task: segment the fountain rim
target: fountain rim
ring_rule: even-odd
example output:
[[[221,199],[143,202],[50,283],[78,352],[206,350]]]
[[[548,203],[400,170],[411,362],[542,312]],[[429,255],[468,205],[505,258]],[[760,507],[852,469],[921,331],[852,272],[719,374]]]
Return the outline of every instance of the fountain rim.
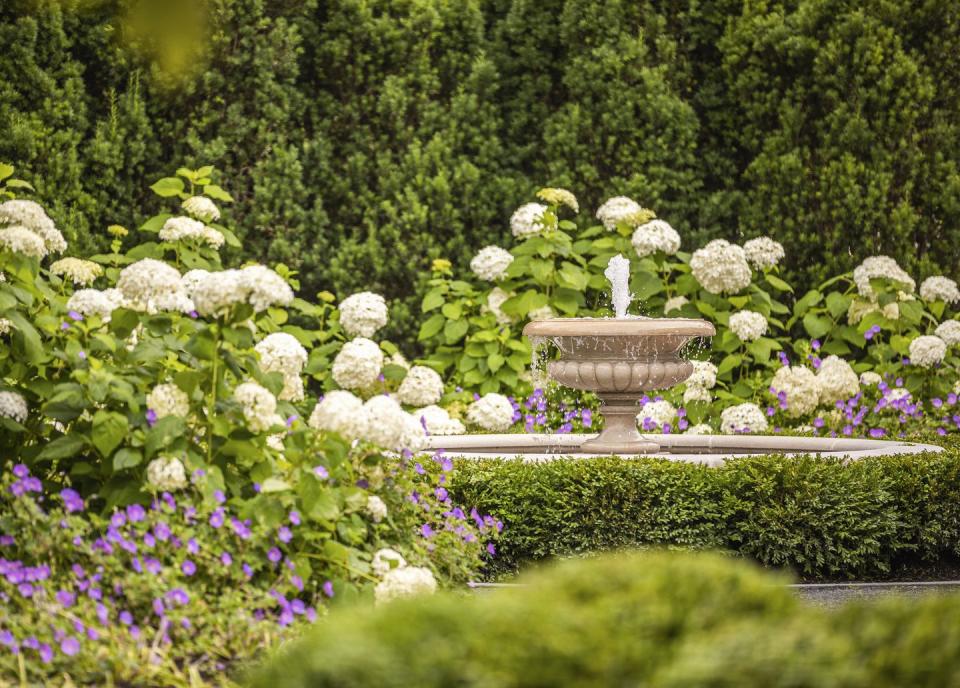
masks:
[[[687,318],[592,318],[588,317],[572,318],[553,318],[530,322],[523,328],[523,335],[530,337],[576,337],[589,336],[612,337],[637,336],[670,336],[711,337],[716,334],[715,326],[707,320]],[[589,324],[589,329],[583,330],[583,324]]]

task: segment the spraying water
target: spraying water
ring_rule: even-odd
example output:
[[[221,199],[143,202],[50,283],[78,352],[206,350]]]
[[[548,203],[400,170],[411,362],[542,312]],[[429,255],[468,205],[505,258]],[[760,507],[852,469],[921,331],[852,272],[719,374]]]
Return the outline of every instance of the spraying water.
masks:
[[[629,290],[630,261],[619,254],[611,258],[604,272],[605,276],[611,284],[612,300],[616,318],[625,318],[633,296]]]

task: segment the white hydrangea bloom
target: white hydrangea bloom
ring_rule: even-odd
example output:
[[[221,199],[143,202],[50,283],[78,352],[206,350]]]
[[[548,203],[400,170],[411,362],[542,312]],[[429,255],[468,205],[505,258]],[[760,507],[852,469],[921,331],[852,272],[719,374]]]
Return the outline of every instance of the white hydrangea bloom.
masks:
[[[708,389],[695,385],[688,385],[683,394],[683,404],[689,404],[695,402],[711,403],[712,399],[712,394]]]
[[[921,335],[911,341],[909,347],[909,357],[912,364],[925,368],[931,368],[943,362],[946,355],[947,345],[945,341],[937,336],[925,335]]]
[[[194,241],[198,243],[204,243],[215,249],[219,249],[223,244],[225,239],[222,233],[197,220],[184,216],[178,216],[167,219],[159,232],[159,239],[169,242],[186,241]]]
[[[284,424],[283,419],[276,414],[276,399],[270,391],[255,382],[249,381],[238,385],[234,391],[233,397],[241,406],[243,414],[249,430],[254,433],[261,433],[279,424]]]
[[[892,402],[911,399],[912,395],[906,388],[900,387],[896,387],[889,390],[889,392],[886,396],[888,401]]]
[[[180,310],[192,304],[182,288],[180,272],[173,267],[162,261],[146,258],[131,264],[121,270],[117,285],[124,298],[125,306],[132,309],[152,313],[158,310]]]
[[[759,237],[746,241],[743,247],[748,261],[753,267],[759,270],[768,269],[774,267],[784,258],[785,254],[784,247],[778,242],[768,237]]]
[[[724,409],[721,413],[721,432],[725,434],[745,433],[764,433],[768,428],[767,420],[762,410],[755,404],[748,402]]]
[[[361,292],[352,295],[343,300],[339,306],[340,314],[340,322],[347,335],[354,336],[371,337],[375,332],[387,324],[388,318],[388,311],[385,299],[381,295],[370,292]]]
[[[768,325],[766,317],[762,314],[748,310],[744,310],[731,315],[729,319],[729,327],[740,340],[746,342],[758,339],[766,334]]]
[[[397,397],[404,404],[415,406],[426,406],[437,403],[443,395],[444,385],[442,378],[434,369],[424,366],[412,366],[397,391]]]
[[[864,386],[875,386],[882,382],[882,377],[878,374],[872,371],[862,372],[859,378],[860,384]]]
[[[602,204],[596,212],[596,216],[606,229],[612,231],[616,229],[618,224],[622,222],[630,222],[644,210],[641,205],[628,197],[622,196],[617,196],[609,199]]]
[[[14,328],[13,323],[9,320],[4,318],[0,318],[0,336],[8,334]]]
[[[293,300],[294,296],[293,291],[284,279],[273,270],[262,265],[251,265],[240,269],[240,282],[245,291],[246,301],[253,307],[255,312],[260,312],[272,306],[288,306]]]
[[[670,402],[663,400],[658,401],[650,401],[644,404],[636,419],[641,424],[647,417],[659,427],[669,424],[673,425],[676,418],[676,409]]]
[[[487,307],[495,316],[497,323],[504,325],[512,323],[512,318],[501,310],[502,304],[512,296],[512,295],[499,287],[495,287],[488,295],[487,300]]]
[[[960,321],[954,320],[947,320],[938,325],[934,334],[942,339],[950,346],[960,344]]]
[[[158,457],[150,462],[147,467],[147,481],[150,486],[157,491],[172,491],[184,488],[187,484],[186,472],[183,463],[176,457]]]
[[[317,403],[308,421],[308,425],[314,429],[335,432],[349,440],[362,439],[366,434],[368,423],[363,401],[349,391],[341,390],[335,390],[326,393],[322,399]]]
[[[388,510],[386,504],[379,496],[373,495],[368,495],[365,511],[374,523],[380,523],[388,514]]]
[[[744,249],[723,239],[715,239],[693,253],[690,262],[691,271],[700,285],[709,292],[715,294],[740,292],[751,284],[752,272],[747,260]]]
[[[528,318],[532,321],[538,321],[556,318],[556,312],[548,305],[530,311]]]
[[[418,419],[405,412],[395,400],[386,395],[378,395],[368,400],[364,406],[368,421],[366,437],[372,444],[395,451],[406,449],[415,452],[421,449],[426,441],[426,434]]]
[[[192,269],[186,273],[185,272],[181,278],[181,284],[182,290],[192,298],[199,283],[211,274],[209,271],[201,269]]]
[[[467,409],[467,421],[487,431],[502,431],[508,429],[513,423],[514,409],[507,397],[497,393],[487,393],[478,400],[474,401]]]
[[[358,337],[344,344],[341,350],[334,359],[332,370],[333,379],[343,389],[366,389],[371,387],[376,381],[382,370],[384,358],[380,347],[374,342],[366,338]]]
[[[39,204],[33,201],[22,199],[17,199],[0,203],[0,225],[19,225],[30,231],[39,237],[45,248],[44,256],[48,253],[61,253],[67,248],[67,244],[61,232],[57,230],[53,221]]]
[[[579,212],[579,204],[574,194],[567,189],[547,187],[539,190],[537,193],[538,198],[552,205],[563,205],[568,207],[576,213]]]
[[[232,269],[216,272],[209,272],[194,270],[189,272],[190,279],[183,281],[185,288],[189,289],[199,314],[208,317],[215,317],[224,315],[234,306],[245,301],[246,293],[239,270]]]
[[[830,355],[822,360],[816,375],[820,390],[820,404],[831,405],[839,401],[845,401],[860,392],[860,379],[849,363],[836,355]]]
[[[21,424],[25,422],[28,416],[29,411],[27,402],[21,394],[10,391],[0,391],[0,417],[4,417],[9,418]]]
[[[376,604],[383,604],[395,599],[421,594],[429,594],[436,591],[437,583],[431,570],[427,568],[406,566],[402,568],[394,568],[385,573],[382,580],[376,586],[374,590]]]
[[[520,238],[524,238],[541,233],[545,229],[544,220],[544,215],[548,209],[547,206],[537,203],[528,203],[517,208],[511,217],[510,222],[511,230],[514,236]]]
[[[691,360],[693,371],[690,377],[686,381],[688,386],[698,386],[707,389],[712,389],[716,384],[718,367],[709,361]]]
[[[854,269],[853,278],[860,295],[868,299],[875,300],[877,296],[870,284],[871,279],[883,278],[895,282],[908,293],[912,293],[915,289],[915,281],[904,271],[900,267],[894,259],[886,256],[873,256],[867,258],[858,266]]]
[[[684,434],[693,435],[707,435],[714,434],[712,427],[708,424],[704,423],[700,423],[688,427]]]
[[[377,551],[372,558],[372,570],[375,576],[382,578],[388,572],[395,569],[401,569],[407,566],[407,562],[401,554],[395,550],[390,548],[384,548]]]
[[[810,413],[818,406],[820,399],[820,388],[818,379],[810,369],[802,366],[783,366],[775,373],[771,386],[776,393],[782,392],[786,394],[787,416],[796,417]]]
[[[674,255],[679,249],[681,241],[680,236],[672,226],[663,220],[655,219],[642,225],[635,230],[632,236],[631,243],[640,258],[654,254],[658,251],[668,255]]]
[[[155,386],[146,396],[147,407],[155,412],[157,419],[169,416],[174,416],[185,418],[190,414],[190,403],[189,396],[176,385],[172,383],[165,383]]]
[[[489,245],[479,251],[470,262],[470,268],[479,278],[488,281],[497,281],[504,278],[507,270],[515,258],[509,251],[497,246]]]
[[[93,282],[104,273],[101,265],[87,260],[72,257],[68,257],[56,261],[50,265],[51,274],[64,276],[71,281],[74,285],[87,286]]]
[[[72,294],[66,305],[67,310],[76,311],[85,316],[97,316],[104,322],[110,321],[112,311],[124,305],[123,295],[116,289],[111,288],[103,291],[92,289],[80,289]]]
[[[48,254],[48,250],[40,236],[26,228],[17,224],[0,229],[0,246],[12,252],[33,258],[42,259]]]
[[[284,387],[279,396],[280,400],[295,401],[303,400],[303,385],[300,375],[308,357],[306,350],[294,336],[283,332],[277,332],[267,336],[254,347],[260,358],[260,367],[265,372],[280,372],[284,377]]]
[[[927,301],[942,301],[950,304],[957,303],[960,299],[960,290],[958,287],[957,282],[944,276],[933,276],[925,279],[921,284],[919,291],[921,298]]]
[[[431,435],[444,436],[465,434],[466,428],[460,420],[451,418],[448,412],[444,409],[435,405],[429,405],[417,410],[413,412],[413,416],[421,420],[422,424],[426,426],[427,432]]]
[[[689,303],[689,299],[684,296],[676,296],[667,300],[664,307],[664,313],[667,314],[673,311],[679,311],[681,308]]]
[[[179,291],[162,293],[152,300],[149,312],[166,311],[185,313],[189,314],[195,310],[195,305],[193,301],[185,291],[181,290]]]
[[[203,196],[192,196],[182,202],[182,206],[185,211],[194,217],[204,222],[212,222],[220,219],[220,210],[212,200]]]

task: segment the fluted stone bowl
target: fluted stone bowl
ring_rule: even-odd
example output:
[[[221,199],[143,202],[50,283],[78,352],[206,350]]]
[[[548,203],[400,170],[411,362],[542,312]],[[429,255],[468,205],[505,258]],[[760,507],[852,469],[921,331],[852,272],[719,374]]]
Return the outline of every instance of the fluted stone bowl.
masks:
[[[715,327],[707,321],[694,319],[612,318],[558,318],[530,322],[522,332],[535,343],[549,341],[560,351],[560,359],[547,363],[547,374],[561,385],[594,392],[601,398],[605,429],[600,435],[584,442],[583,449],[599,453],[650,453],[658,451],[660,446],[653,438],[641,436],[636,427],[637,403],[643,392],[667,389],[686,380],[694,368],[683,356],[683,348],[693,338],[715,336]]]

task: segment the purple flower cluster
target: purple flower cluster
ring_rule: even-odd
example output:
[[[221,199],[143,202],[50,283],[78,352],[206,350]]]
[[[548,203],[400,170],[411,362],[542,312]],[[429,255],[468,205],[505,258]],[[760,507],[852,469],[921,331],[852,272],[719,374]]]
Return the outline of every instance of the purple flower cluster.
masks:
[[[560,401],[552,408],[546,392],[543,388],[536,388],[533,392],[522,404],[518,403],[511,398],[515,411],[513,419],[515,423],[523,421],[525,431],[529,433],[539,432],[565,434],[572,433],[577,429],[577,425],[585,429],[592,427],[592,409],[570,404],[565,401]]]

